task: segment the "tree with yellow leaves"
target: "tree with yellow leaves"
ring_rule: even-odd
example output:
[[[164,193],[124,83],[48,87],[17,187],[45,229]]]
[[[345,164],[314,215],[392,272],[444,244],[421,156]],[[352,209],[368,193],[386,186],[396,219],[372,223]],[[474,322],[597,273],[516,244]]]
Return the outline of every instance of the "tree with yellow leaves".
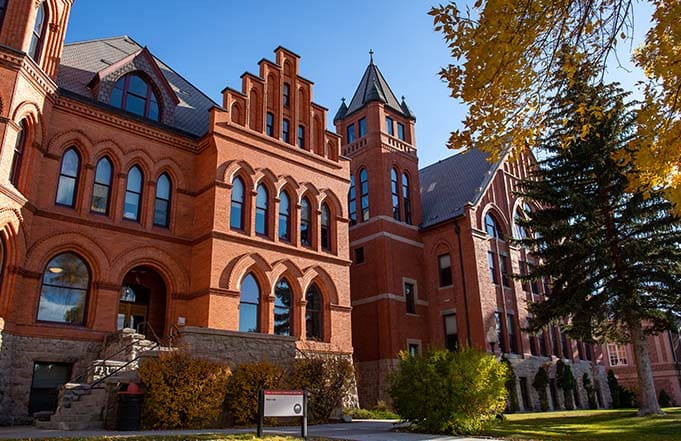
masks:
[[[616,56],[615,49],[632,36],[635,2],[630,0],[477,0],[470,9],[453,2],[432,8],[430,13],[434,18],[435,30],[442,32],[455,61],[441,70],[441,76],[449,85],[452,97],[461,100],[469,106],[463,129],[452,133],[448,142],[451,148],[480,148],[490,153],[494,161],[507,147],[526,148],[536,145],[538,139],[551,122],[545,120],[551,100],[547,86],[559,70],[566,74],[567,82],[554,93],[561,94],[570,84],[570,78],[579,64],[587,62],[603,72],[610,57]],[[681,209],[681,0],[649,0],[655,9],[651,27],[642,46],[634,52],[633,57],[637,65],[642,68],[647,78],[639,111],[639,134],[635,148],[636,176],[630,177],[631,185],[667,189],[667,197],[675,203],[677,211]]]

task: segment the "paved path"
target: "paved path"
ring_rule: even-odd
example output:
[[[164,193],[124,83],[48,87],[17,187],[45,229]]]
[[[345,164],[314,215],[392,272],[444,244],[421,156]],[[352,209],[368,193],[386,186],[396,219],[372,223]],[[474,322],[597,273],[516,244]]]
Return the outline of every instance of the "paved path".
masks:
[[[429,435],[397,432],[391,431],[394,426],[392,421],[357,421],[347,424],[332,424],[309,426],[308,430],[310,436],[317,436],[337,439],[359,441],[474,441],[474,438]],[[179,435],[187,435],[189,440],[192,434],[202,434],[219,433],[224,434],[253,432],[254,429],[198,430],[132,432],[123,432],[96,430],[92,431],[63,431],[40,429],[30,426],[15,426],[11,427],[0,427],[0,439],[33,439],[66,437],[75,438],[105,436],[162,435],[166,436]],[[264,432],[274,434],[283,434],[295,436],[300,435],[300,428],[294,427],[279,427],[277,428],[267,428]]]

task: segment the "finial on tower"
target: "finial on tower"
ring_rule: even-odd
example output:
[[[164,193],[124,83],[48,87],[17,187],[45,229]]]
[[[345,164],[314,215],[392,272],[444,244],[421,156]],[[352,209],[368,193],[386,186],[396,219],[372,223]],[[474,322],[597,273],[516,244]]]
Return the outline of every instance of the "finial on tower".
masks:
[[[373,49],[370,49],[369,53],[370,57],[370,64],[373,64],[373,56],[374,52]]]
[[[345,103],[345,99],[343,96],[341,99],[342,103]]]

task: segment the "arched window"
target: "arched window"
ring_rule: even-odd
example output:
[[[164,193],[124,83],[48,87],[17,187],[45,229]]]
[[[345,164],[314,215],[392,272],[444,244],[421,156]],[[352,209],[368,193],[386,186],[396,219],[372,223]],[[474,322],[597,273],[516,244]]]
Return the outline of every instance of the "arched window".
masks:
[[[235,177],[232,183],[230,217],[230,229],[243,230],[244,228],[244,185],[243,180],[239,177]]]
[[[240,294],[239,317],[239,332],[260,332],[259,310],[260,288],[254,276],[250,272],[241,282]]]
[[[355,225],[357,222],[357,213],[356,196],[356,192],[355,179],[354,175],[351,175],[350,180],[350,187],[348,197],[349,209],[350,225]]]
[[[16,138],[12,163],[9,176],[10,182],[17,188],[20,176],[20,175],[24,151],[25,151],[26,140],[28,133],[28,126],[25,119],[19,123],[20,129]]]
[[[291,334],[291,302],[292,298],[290,286],[286,279],[280,279],[277,283],[275,287],[274,316],[274,334],[287,336]]]
[[[394,167],[391,171],[391,194],[393,218],[399,221],[401,216],[400,215],[400,203],[399,180],[399,174]]]
[[[291,241],[290,228],[290,199],[286,191],[282,191],[279,197],[280,201],[279,206],[278,234],[279,239],[283,241]]]
[[[62,158],[59,177],[57,187],[56,204],[71,207],[75,207],[76,194],[79,174],[80,162],[80,157],[75,148],[70,148],[63,154]]]
[[[485,217],[485,228],[487,235],[493,238],[499,239],[503,239],[501,230],[498,223],[492,214],[488,212]]]
[[[323,250],[329,251],[331,248],[331,219],[329,207],[326,203],[323,203],[321,207],[321,246]]]
[[[409,178],[407,174],[403,172],[402,179],[402,196],[404,211],[404,216],[406,224],[412,224],[411,206],[410,197],[410,189]]]
[[[529,236],[528,232],[525,226],[522,225],[517,221],[527,219],[528,214],[532,211],[530,207],[527,203],[524,203],[522,207],[517,207],[514,216],[514,233],[517,239],[527,239]]]
[[[112,181],[112,162],[106,157],[102,157],[98,162],[96,167],[91,206],[91,211],[97,213],[104,214],[108,214],[110,194]]]
[[[138,166],[133,166],[128,172],[126,189],[124,207],[124,212],[123,217],[130,220],[139,221],[142,191],[143,179],[143,174]]]
[[[45,0],[39,6],[37,11],[31,38],[28,54],[33,60],[38,61],[43,44],[43,39],[45,32],[46,17]]]
[[[300,232],[300,239],[301,245],[308,247],[312,246],[311,216],[311,210],[310,203],[307,197],[303,197],[301,204],[301,209]]]
[[[112,91],[111,95],[110,104],[116,107],[132,113],[155,121],[159,121],[159,106],[157,97],[152,88],[142,77],[135,73],[131,73],[124,76],[117,81]]]
[[[256,205],[255,228],[256,234],[266,236],[268,233],[268,192],[266,188],[262,183],[257,188]]]
[[[85,314],[90,281],[89,269],[84,261],[77,254],[66,252],[53,257],[46,266],[43,275],[37,319],[41,321],[57,322],[78,325],[83,325],[85,321]]]
[[[165,172],[157,180],[154,210],[154,218],[153,222],[155,226],[165,227],[169,226],[170,207],[171,197],[171,181],[169,177]]]
[[[306,338],[309,340],[323,340],[323,317],[322,300],[320,292],[316,284],[313,283],[308,289],[306,293]]]
[[[369,195],[368,178],[368,174],[366,169],[362,169],[360,172],[360,181],[361,213],[361,217],[360,221],[363,222],[369,220]]]

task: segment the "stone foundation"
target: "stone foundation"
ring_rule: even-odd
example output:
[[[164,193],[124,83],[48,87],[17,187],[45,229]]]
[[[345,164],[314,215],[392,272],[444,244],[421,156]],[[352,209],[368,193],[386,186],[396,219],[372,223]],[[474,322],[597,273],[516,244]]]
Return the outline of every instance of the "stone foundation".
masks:
[[[29,423],[32,421],[28,412],[34,362],[55,362],[72,364],[72,378],[85,371],[88,365],[97,358],[102,345],[96,342],[65,340],[37,337],[26,337],[9,334],[3,330],[4,322],[0,319],[0,376],[0,425]]]
[[[359,362],[356,364],[357,368],[359,403],[362,408],[372,409],[380,401],[390,404],[392,400],[389,394],[389,375],[399,366],[399,359],[383,359],[375,361]]]

